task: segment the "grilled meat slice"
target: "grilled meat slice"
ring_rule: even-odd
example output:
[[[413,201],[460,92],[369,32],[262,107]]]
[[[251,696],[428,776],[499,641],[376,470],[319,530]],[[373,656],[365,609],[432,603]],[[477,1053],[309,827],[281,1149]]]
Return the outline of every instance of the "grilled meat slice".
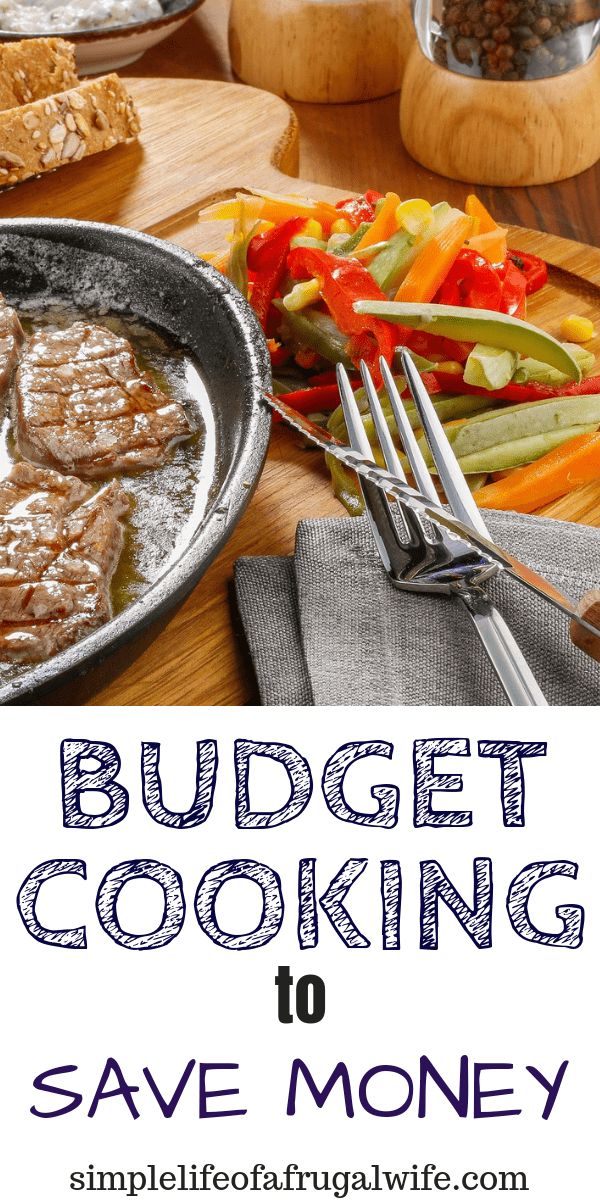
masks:
[[[156,385],[150,375],[139,372],[130,342],[101,327],[78,322],[66,330],[41,331],[32,337],[24,353],[17,375],[16,432],[21,455],[35,463],[89,478],[124,470],[157,466],[163,462],[171,444],[188,437],[191,431],[182,403],[166,396]]]
[[[25,337],[17,314],[7,303],[0,293],[0,401],[2,400],[7,390],[17,363],[20,348]]]
[[[43,662],[111,618],[110,583],[122,551],[124,534],[121,518],[129,511],[129,500],[119,482],[112,481],[95,492],[90,484],[21,462],[13,467],[8,477],[0,483],[0,662]]]

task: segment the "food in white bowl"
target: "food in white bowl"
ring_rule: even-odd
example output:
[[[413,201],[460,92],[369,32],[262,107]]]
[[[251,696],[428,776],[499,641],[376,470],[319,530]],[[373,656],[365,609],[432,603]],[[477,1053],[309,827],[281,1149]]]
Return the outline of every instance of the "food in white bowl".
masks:
[[[68,38],[75,46],[78,69],[85,75],[102,74],[120,69],[136,61],[148,50],[176,32],[202,4],[204,0],[0,0],[0,99],[2,94],[3,70],[1,59],[2,47],[17,40],[39,38],[42,30],[56,37]]]
[[[0,31],[30,34],[50,34],[55,31],[81,31],[108,28],[140,23],[164,16],[160,0],[69,0],[62,2],[55,0],[0,0]]]

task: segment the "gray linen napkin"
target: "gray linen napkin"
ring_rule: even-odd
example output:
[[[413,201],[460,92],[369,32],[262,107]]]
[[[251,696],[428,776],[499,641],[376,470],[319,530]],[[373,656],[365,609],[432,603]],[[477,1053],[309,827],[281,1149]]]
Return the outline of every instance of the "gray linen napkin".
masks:
[[[235,587],[238,606],[255,669],[263,705],[493,705],[507,702],[463,606],[446,598],[396,592],[382,568],[365,518],[328,518],[301,522],[297,529],[295,558],[244,558],[235,563]],[[551,705],[600,705],[600,666],[570,644],[567,618],[515,582],[500,579],[489,590],[509,624]],[[512,513],[485,513],[493,540],[542,574],[575,601],[600,580],[600,529]]]

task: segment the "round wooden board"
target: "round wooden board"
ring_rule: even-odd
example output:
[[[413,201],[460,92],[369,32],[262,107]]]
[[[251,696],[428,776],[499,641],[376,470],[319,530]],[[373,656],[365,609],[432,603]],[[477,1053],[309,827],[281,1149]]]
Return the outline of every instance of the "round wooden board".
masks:
[[[297,179],[298,157],[298,124],[291,107],[277,96],[242,85],[203,80],[150,78],[126,80],[141,112],[143,129],[140,141],[66,167],[43,178],[32,180],[0,195],[0,216],[60,216],[122,224],[170,239],[195,252],[223,249],[227,230],[220,224],[198,225],[197,213],[216,199],[232,196],[238,190],[253,188],[315,196],[335,202],[349,191]],[[530,304],[531,319],[556,334],[563,315],[573,312],[591,316],[595,323],[600,323],[600,249],[539,232],[513,227],[510,231],[511,245],[540,254],[551,266],[551,283]],[[550,506],[545,512],[570,520],[600,525],[600,481]],[[402,192],[402,181],[390,178],[389,187]],[[590,346],[600,352],[600,337]],[[444,194],[444,181],[440,179],[440,199]]]

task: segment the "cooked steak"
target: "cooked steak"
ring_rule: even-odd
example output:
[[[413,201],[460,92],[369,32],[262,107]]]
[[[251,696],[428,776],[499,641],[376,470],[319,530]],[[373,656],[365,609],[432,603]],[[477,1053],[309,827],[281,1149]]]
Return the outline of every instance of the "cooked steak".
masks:
[[[24,335],[19,319],[15,311],[7,303],[0,293],[0,399],[1,401],[7,389],[17,362],[20,347],[23,341]]]
[[[50,332],[42,330],[32,337],[24,353],[17,374],[17,441],[21,454],[34,462],[86,477],[101,476],[118,470],[156,466],[163,462],[169,447],[190,434],[191,430],[183,407],[179,401],[170,399],[156,386],[150,375],[139,372],[129,342],[102,327],[78,322],[68,329]]]
[[[111,618],[110,583],[122,551],[124,534],[121,519],[129,509],[128,497],[119,483],[113,480],[94,493],[92,485],[23,463],[14,465],[8,477],[0,482],[0,661],[23,662],[43,661]]]

